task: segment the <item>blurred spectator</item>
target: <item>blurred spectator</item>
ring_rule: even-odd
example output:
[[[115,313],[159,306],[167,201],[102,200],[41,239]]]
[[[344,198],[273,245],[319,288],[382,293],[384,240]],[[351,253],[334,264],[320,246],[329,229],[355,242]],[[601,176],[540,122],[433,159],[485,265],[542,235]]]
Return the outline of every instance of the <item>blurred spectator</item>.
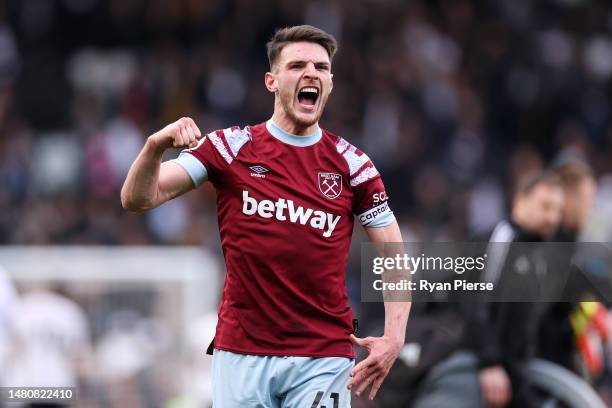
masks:
[[[537,244],[526,248],[500,246],[508,242],[543,242],[552,238],[561,223],[564,198],[561,182],[555,173],[539,173],[530,176],[517,187],[508,219],[500,221],[484,240],[489,242],[487,267],[482,280],[495,283],[501,299],[514,298],[517,302],[465,303],[417,303],[409,322],[407,342],[381,391],[380,397],[385,407],[410,406],[415,408],[460,407],[525,407],[538,406],[526,379],[524,369],[537,344],[537,332],[546,303],[518,302],[523,294],[538,286],[532,281],[546,269],[545,260]]]
[[[212,407],[212,393],[211,376],[212,358],[203,357],[206,350],[207,345],[211,343],[214,337],[217,321],[217,314],[213,312],[201,316],[192,323],[188,329],[187,336],[187,357],[189,360],[186,375],[189,379],[185,390],[186,398],[196,406],[208,407]]]
[[[202,234],[194,234],[181,217],[172,217],[165,222],[171,233],[160,233],[157,222],[123,214],[118,205],[118,189],[127,168],[147,135],[181,116],[191,115],[202,128],[211,130],[231,124],[267,120],[270,97],[260,81],[267,67],[264,45],[271,32],[279,25],[306,22],[322,26],[343,40],[334,67],[336,85],[323,124],[365,149],[385,174],[393,205],[402,223],[420,236],[462,240],[475,231],[491,226],[499,215],[501,194],[522,175],[539,170],[561,149],[579,149],[593,165],[596,176],[610,171],[612,111],[607,91],[612,79],[610,22],[600,17],[612,13],[612,8],[604,3],[555,1],[536,6],[528,2],[414,1],[407,6],[391,0],[383,7],[335,2],[286,3],[233,1],[200,3],[184,0],[167,5],[157,2],[140,6],[99,1],[17,2],[5,7],[0,20],[0,171],[1,243],[200,243],[214,232],[214,212],[190,205],[186,219],[201,219]],[[71,200],[80,223],[60,220],[36,226],[26,220],[44,218]],[[435,208],[437,202],[454,205],[444,213]],[[95,204],[102,197],[113,210]],[[131,233],[123,236],[124,224],[132,224]],[[8,229],[1,217],[17,221]],[[214,198],[207,194],[199,198],[211,202]],[[434,184],[421,192],[423,182]]]
[[[12,281],[2,266],[0,266],[0,386],[4,386],[8,378],[6,374],[8,366],[8,360],[10,356],[11,345],[14,334],[15,314],[14,309],[18,300],[17,292]]]
[[[42,288],[29,291],[23,295],[13,309],[14,315],[14,339],[9,366],[6,372],[6,385],[28,387],[76,387],[86,373],[87,365],[86,359],[90,350],[90,337],[87,319],[81,307],[68,296],[60,285],[53,283]]]
[[[560,302],[551,305],[545,316],[539,329],[539,345],[538,350],[541,357],[561,365],[588,379],[598,378],[602,373],[604,356],[602,346],[609,333],[590,333],[586,334],[584,329],[572,325],[572,315],[587,315],[582,310],[602,307],[598,302],[592,302],[593,307],[585,307],[589,302]],[[554,171],[559,175],[564,191],[563,221],[561,227],[555,236],[555,241],[570,243],[578,242],[591,215],[597,190],[597,185],[590,167],[578,158],[567,155],[560,157]],[[576,290],[583,286],[580,282],[575,279],[569,283]],[[578,247],[572,248],[568,246],[565,251],[572,252],[578,252]],[[575,258],[577,254],[569,253],[568,258]],[[586,320],[591,320],[589,315]]]
[[[468,316],[468,334],[466,338],[469,349],[478,357],[480,395],[490,406],[525,407],[538,406],[525,374],[525,364],[534,356],[538,340],[537,334],[545,311],[549,308],[546,303],[514,302],[499,302],[478,305],[476,310]],[[552,239],[562,225],[565,200],[565,192],[560,178],[557,174],[544,172],[521,180],[513,197],[510,217],[498,223],[489,237],[489,258],[484,277],[486,281],[496,283],[498,291],[508,289],[514,292],[514,299],[521,299],[519,293],[533,291],[537,286],[533,280],[550,270],[559,274],[550,263],[551,257],[544,257],[536,245],[525,249],[509,249],[494,244],[506,242],[544,242]]]
[[[155,400],[166,400],[160,394],[161,390],[156,390],[148,371],[154,364],[156,358],[164,346],[164,335],[155,331],[154,323],[146,320],[133,310],[126,309],[114,312],[109,318],[109,327],[96,344],[96,365],[99,369],[98,374],[104,385],[109,406],[119,408],[127,405],[135,408],[162,405]],[[169,377],[163,381],[170,382],[177,380]]]

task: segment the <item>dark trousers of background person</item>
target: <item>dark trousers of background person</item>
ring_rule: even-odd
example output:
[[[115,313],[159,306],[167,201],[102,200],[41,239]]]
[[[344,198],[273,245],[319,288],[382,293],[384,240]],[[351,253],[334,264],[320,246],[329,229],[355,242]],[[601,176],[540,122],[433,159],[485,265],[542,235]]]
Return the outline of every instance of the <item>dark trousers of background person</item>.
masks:
[[[464,408],[486,408],[480,388],[479,379],[479,366],[478,357],[470,351],[466,350],[456,352],[440,363],[433,367],[421,383],[417,397],[411,406],[413,408],[439,408],[443,407]],[[507,370],[512,382],[512,401],[504,408],[531,408],[540,407],[535,396],[524,379],[521,365],[517,364]]]
[[[531,389],[524,373],[524,364],[518,363],[510,367],[505,367],[508,373],[511,381],[512,391],[512,400],[505,408],[534,408],[542,406],[538,402],[538,398],[532,388]]]

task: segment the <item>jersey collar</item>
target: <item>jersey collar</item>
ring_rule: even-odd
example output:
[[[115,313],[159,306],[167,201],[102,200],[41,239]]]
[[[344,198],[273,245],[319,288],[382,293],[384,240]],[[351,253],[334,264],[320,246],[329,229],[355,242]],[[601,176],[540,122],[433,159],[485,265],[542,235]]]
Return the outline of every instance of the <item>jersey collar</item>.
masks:
[[[316,143],[320,140],[322,136],[322,132],[321,128],[317,126],[317,128],[315,132],[309,135],[302,136],[296,135],[291,134],[285,131],[276,124],[275,124],[271,118],[266,123],[266,127],[269,133],[274,137],[284,143],[295,146],[300,147],[305,147],[310,146]]]

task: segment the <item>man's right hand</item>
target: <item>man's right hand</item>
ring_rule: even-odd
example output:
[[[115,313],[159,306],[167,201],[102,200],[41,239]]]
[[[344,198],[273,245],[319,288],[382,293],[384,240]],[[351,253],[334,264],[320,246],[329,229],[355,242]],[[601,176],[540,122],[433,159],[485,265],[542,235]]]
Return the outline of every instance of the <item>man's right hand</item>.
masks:
[[[501,408],[507,405],[510,401],[512,397],[511,384],[509,377],[505,369],[499,365],[487,367],[480,370],[479,377],[482,397],[489,406],[495,408]]]
[[[202,139],[202,134],[191,118],[184,117],[148,137],[145,145],[130,168],[121,191],[121,203],[124,208],[131,211],[142,212],[155,208],[164,203],[191,190],[194,186],[190,176],[182,166],[172,161],[162,163],[163,154],[166,149],[173,148],[196,147]]]
[[[176,148],[182,148],[186,147],[191,148],[197,146],[199,139],[201,139],[202,135],[199,129],[193,120],[188,117],[184,117],[168,125],[159,131],[150,136],[151,143],[158,149],[162,151],[173,147]]]

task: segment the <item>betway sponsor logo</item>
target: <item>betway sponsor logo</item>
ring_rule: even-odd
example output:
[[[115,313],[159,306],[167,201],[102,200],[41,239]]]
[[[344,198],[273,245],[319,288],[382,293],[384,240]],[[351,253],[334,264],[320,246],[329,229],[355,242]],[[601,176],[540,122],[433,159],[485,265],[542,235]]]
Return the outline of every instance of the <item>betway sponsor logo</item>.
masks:
[[[302,225],[309,223],[312,228],[319,229],[324,231],[322,235],[326,238],[330,237],[341,217],[318,210],[314,210],[310,208],[305,208],[301,206],[296,207],[293,200],[278,198],[276,202],[269,200],[262,200],[258,202],[255,198],[249,196],[248,191],[243,190],[243,203],[242,212],[246,215],[250,216],[256,214],[263,218],[274,218],[279,221],[288,221],[292,223],[299,223]]]

